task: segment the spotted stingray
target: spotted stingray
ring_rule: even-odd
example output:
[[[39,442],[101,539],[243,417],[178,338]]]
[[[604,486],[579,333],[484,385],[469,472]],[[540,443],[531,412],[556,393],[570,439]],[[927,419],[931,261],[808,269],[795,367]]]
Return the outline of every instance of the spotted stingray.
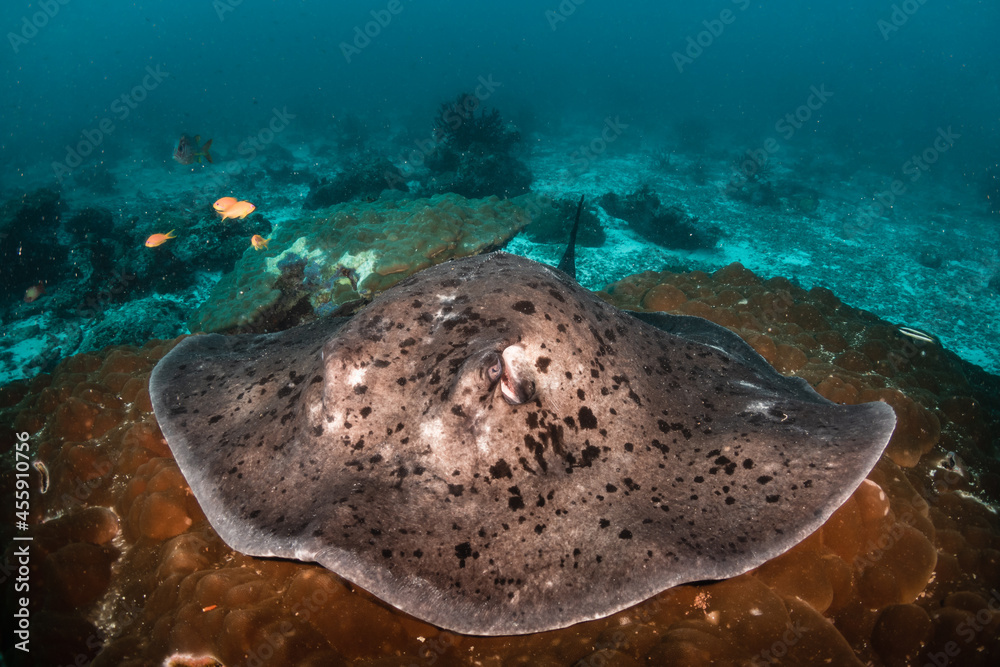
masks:
[[[150,384],[155,414],[176,460],[213,527],[231,548],[249,555],[315,561],[415,617],[456,632],[485,635],[535,633],[609,615],[679,583],[733,577],[781,554],[816,530],[851,494],[878,460],[896,424],[888,404],[836,405],[816,394],[803,379],[783,377],[737,335],[698,317],[621,312],[558,271],[518,256],[495,253],[445,263],[418,273],[384,293],[353,317],[327,319],[274,334],[187,337],[156,366]]]

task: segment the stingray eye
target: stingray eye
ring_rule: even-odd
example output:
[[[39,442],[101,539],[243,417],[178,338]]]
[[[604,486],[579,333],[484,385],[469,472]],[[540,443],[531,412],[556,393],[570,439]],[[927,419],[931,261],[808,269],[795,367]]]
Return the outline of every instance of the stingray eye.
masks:
[[[499,380],[503,372],[503,361],[501,355],[498,353],[494,353],[486,358],[485,372],[485,376],[490,385],[492,385]]]

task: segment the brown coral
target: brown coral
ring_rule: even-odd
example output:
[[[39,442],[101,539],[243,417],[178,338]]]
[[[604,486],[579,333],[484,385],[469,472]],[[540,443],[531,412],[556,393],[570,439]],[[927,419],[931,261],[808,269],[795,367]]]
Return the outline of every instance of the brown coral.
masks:
[[[899,415],[897,434],[867,482],[814,534],[788,552],[745,575],[714,584],[679,586],[610,618],[510,640],[456,636],[401,614],[322,568],[310,564],[250,558],[230,551],[210,528],[179,474],[152,415],[145,384],[151,367],[173,344],[154,342],[143,348],[117,348],[66,360],[50,375],[0,388],[0,435],[8,460],[15,433],[28,432],[34,456],[48,465],[51,488],[31,498],[33,651],[28,664],[73,664],[78,654],[98,665],[310,665],[489,664],[493,665],[638,664],[773,664],[912,665],[946,658],[950,664],[985,664],[1000,653],[1000,522],[987,504],[1000,478],[990,453],[992,399],[970,383],[967,369],[938,348],[911,354],[885,323],[845,306],[825,290],[804,291],[783,280],[763,281],[736,264],[714,274],[638,274],[608,287],[603,296],[625,308],[669,306],[723,323],[751,342],[767,359],[809,380],[826,398],[846,403],[887,399]],[[3,473],[4,489],[13,489],[13,473]]]

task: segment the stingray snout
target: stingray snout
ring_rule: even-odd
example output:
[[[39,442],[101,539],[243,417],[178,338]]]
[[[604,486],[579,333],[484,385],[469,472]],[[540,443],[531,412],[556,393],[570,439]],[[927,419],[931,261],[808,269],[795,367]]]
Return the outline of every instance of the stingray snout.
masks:
[[[519,405],[527,402],[535,396],[536,386],[531,368],[525,357],[525,351],[521,346],[513,345],[507,347],[502,354],[502,366],[500,381],[501,392],[507,402],[513,405]]]

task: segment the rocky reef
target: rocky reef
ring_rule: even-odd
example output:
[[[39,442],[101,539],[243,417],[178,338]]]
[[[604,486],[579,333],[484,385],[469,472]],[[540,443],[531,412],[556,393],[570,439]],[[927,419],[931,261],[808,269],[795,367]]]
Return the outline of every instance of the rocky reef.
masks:
[[[265,252],[247,249],[233,271],[222,278],[207,301],[199,307],[189,323],[190,331],[221,332],[259,332],[280,330],[315,317],[330,314],[340,306],[383,290],[415,272],[449,259],[476,254],[501,247],[531,220],[528,211],[519,199],[502,201],[495,197],[471,200],[452,193],[424,199],[341,204],[278,225]]]
[[[803,376],[825,397],[845,404],[884,399],[896,410],[899,424],[886,452],[867,480],[819,531],[785,554],[744,575],[721,582],[676,587],[609,618],[512,640],[461,636],[445,632],[397,612],[323,568],[303,563],[245,557],[228,549],[209,526],[173,460],[153,416],[147,389],[148,373],[174,342],[153,341],[142,347],[114,347],[64,360],[52,373],[0,387],[0,440],[5,498],[14,494],[14,434],[27,433],[32,459],[44,465],[48,487],[44,495],[35,476],[30,501],[32,654],[9,651],[11,665],[369,665],[632,665],[649,664],[718,665],[813,664],[903,666],[946,660],[947,664],[988,665],[1000,652],[1000,522],[993,507],[1000,496],[996,441],[1000,416],[997,381],[937,346],[901,336],[895,326],[846,305],[825,289],[801,290],[783,278],[764,281],[735,263],[714,273],[642,273],[609,285],[600,296],[623,308],[671,311],[705,317],[738,332],[783,373]],[[360,234],[369,223],[365,213],[326,217],[329,235]],[[253,257],[263,267],[292,248],[303,258],[313,255],[291,230],[272,243],[278,252]],[[443,199],[422,204],[436,217],[444,207],[454,218],[498,203],[479,203],[480,209]],[[394,260],[379,255],[371,264],[377,283],[396,274],[377,271]],[[232,303],[231,323],[247,307]]]

